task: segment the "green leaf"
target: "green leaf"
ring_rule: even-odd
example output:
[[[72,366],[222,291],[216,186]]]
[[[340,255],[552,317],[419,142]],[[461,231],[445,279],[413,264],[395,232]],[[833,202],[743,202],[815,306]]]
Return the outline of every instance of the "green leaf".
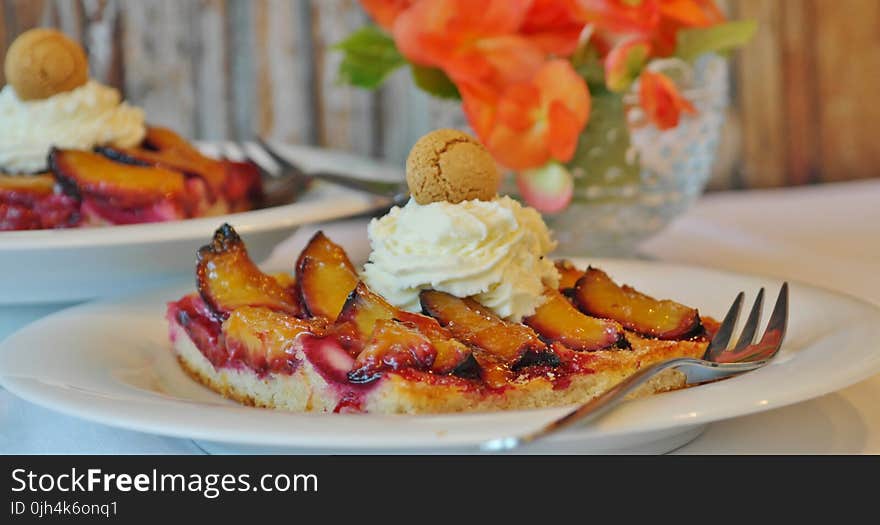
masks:
[[[686,61],[692,61],[702,54],[711,52],[718,53],[726,53],[747,43],[757,30],[757,23],[751,20],[729,22],[705,28],[695,28],[679,31],[677,37],[676,55]]]
[[[392,72],[407,62],[397,49],[392,38],[377,28],[370,25],[352,33],[349,37],[335,45],[334,48],[345,53],[339,66],[338,75],[341,82],[368,89],[373,89],[381,85]]]
[[[438,98],[451,99],[460,99],[461,97],[457,87],[441,69],[422,66],[415,64],[411,64],[411,70],[413,78],[417,86],[428,93]]]

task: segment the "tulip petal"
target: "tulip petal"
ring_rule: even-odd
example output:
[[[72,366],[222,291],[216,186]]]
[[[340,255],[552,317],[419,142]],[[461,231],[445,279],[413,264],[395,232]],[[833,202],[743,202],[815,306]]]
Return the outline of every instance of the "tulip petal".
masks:
[[[568,60],[557,59],[546,62],[531,80],[507,87],[499,92],[494,92],[489,85],[464,81],[459,86],[463,97],[465,111],[471,125],[487,148],[500,163],[512,169],[521,170],[540,166],[552,159],[568,161],[574,153],[579,135],[587,121],[590,109],[590,96],[585,82],[573,69]]]
[[[590,94],[585,82],[575,71],[569,61],[557,59],[547,62],[535,76],[534,82],[538,87],[542,95],[542,101],[548,110],[552,101],[560,101],[571,111],[575,118],[579,128],[586,124],[589,117],[590,107]]]
[[[496,126],[492,131],[485,145],[490,152],[502,165],[515,170],[522,170],[532,168],[543,164],[550,160],[551,156],[548,146],[547,123],[541,123],[524,131],[518,131],[505,126]]]
[[[664,0],[569,0],[569,4],[576,15],[580,19],[593,24],[605,31],[624,34],[628,33],[643,34],[649,33],[655,28],[660,16],[659,3]]]
[[[360,0],[361,6],[376,23],[378,25],[384,29],[389,30],[393,27],[394,22],[399,15],[413,4],[417,0]]]
[[[552,158],[562,162],[566,162],[571,160],[577,146],[579,134],[583,125],[576,115],[563,104],[559,101],[554,101],[551,105],[549,111],[549,147]]]
[[[618,92],[626,91],[642,70],[649,56],[650,44],[642,38],[631,38],[624,41],[615,46],[607,56],[604,63],[605,67],[606,85],[611,91]]]
[[[564,57],[570,56],[575,50],[585,23],[577,19],[574,12],[568,2],[556,0],[533,0],[530,8],[520,29],[520,33],[538,46],[544,53]]]
[[[524,83],[513,86],[504,92],[504,96],[498,104],[497,124],[505,126],[517,131],[526,131],[533,123],[533,112],[539,109],[542,94],[535,85],[528,83]]]
[[[645,70],[640,77],[639,95],[640,103],[650,120],[659,129],[664,130],[673,128],[678,125],[682,111],[692,114],[696,113],[696,108],[688,101],[682,97],[677,88],[670,78],[665,75]]]
[[[470,0],[421,0],[399,15],[394,24],[393,33],[398,49],[411,61],[422,66],[439,67],[454,81],[464,80],[495,84],[498,88],[528,78],[542,63],[545,55],[538,46],[516,32],[522,24],[531,0],[487,0],[481,3]]]

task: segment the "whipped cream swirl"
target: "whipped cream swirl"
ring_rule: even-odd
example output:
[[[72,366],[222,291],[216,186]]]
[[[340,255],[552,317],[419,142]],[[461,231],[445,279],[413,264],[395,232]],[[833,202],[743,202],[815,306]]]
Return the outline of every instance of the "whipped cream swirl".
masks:
[[[26,173],[41,171],[47,168],[47,155],[52,147],[87,150],[99,145],[135,146],[141,142],[145,134],[144,114],[142,110],[122,102],[119,91],[94,81],[90,81],[76,89],[58,94],[43,100],[21,101],[10,84],[0,90],[0,171]]]
[[[435,289],[460,297],[470,296],[505,319],[518,321],[534,312],[544,299],[542,295],[545,287],[557,287],[559,276],[552,262],[545,256],[556,247],[548,229],[536,210],[522,206],[505,195],[490,201],[472,200],[459,203],[437,202],[421,205],[411,199],[404,207],[394,207],[386,216],[371,221],[368,231],[372,252],[362,274],[366,283],[396,306],[415,312],[420,311],[419,292],[424,289]]]

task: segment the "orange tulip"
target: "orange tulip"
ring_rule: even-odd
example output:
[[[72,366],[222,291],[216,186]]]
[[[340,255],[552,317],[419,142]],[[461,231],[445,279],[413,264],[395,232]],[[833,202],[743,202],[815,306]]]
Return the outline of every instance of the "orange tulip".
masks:
[[[644,34],[653,30],[658,24],[660,15],[659,4],[662,0],[567,0],[571,9],[580,20],[594,24],[601,30],[616,33],[633,33]]]
[[[487,84],[499,89],[506,85],[528,79],[543,63],[545,56],[539,47],[517,32],[522,25],[530,5],[531,0],[488,0],[481,2],[470,0],[421,0],[400,15],[394,23],[393,34],[398,48],[410,61],[425,66],[442,68],[453,81],[465,80]]]
[[[576,48],[585,23],[578,20],[568,1],[564,0],[533,0],[522,26],[520,32],[548,54],[559,56],[570,56]]]
[[[672,129],[678,125],[681,113],[695,114],[697,110],[690,102],[683,98],[675,85],[670,78],[663,74],[646,70],[640,75],[639,96],[640,104],[645,112],[648,119],[660,130]]]
[[[499,92],[494,92],[483,85],[465,82],[459,86],[463,95],[465,111],[472,126],[486,147],[500,163],[512,169],[521,170],[541,166],[552,160],[567,162],[573,156],[580,133],[588,120],[590,108],[590,96],[585,82],[574,70],[568,60],[554,59],[545,63],[530,80],[511,85]]]
[[[378,25],[383,28],[390,31],[393,26],[394,22],[399,15],[418,0],[360,0],[360,3],[363,8]]]
[[[715,5],[713,0],[661,0],[660,8],[661,16],[653,35],[653,48],[656,56],[669,56],[674,53],[677,41],[676,36],[679,30],[696,27],[708,27],[723,22],[725,17]]]
[[[714,0],[661,0],[659,6],[661,17],[680,24],[686,27],[707,27],[724,21],[725,17],[715,4]]]
[[[707,27],[724,21],[724,16],[715,5],[713,0],[565,0],[571,4],[571,11],[579,20],[596,25],[598,30],[621,35],[636,35],[651,41],[651,49],[654,56],[669,56],[674,52],[676,43],[676,34],[682,29],[693,27]]]

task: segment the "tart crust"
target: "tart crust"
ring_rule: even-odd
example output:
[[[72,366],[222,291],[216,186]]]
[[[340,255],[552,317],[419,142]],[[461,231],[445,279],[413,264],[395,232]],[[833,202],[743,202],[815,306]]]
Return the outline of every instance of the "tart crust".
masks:
[[[299,339],[294,354],[297,365],[291,373],[270,372],[262,375],[245,366],[214,366],[195,345],[182,326],[171,320],[170,333],[173,351],[182,367],[190,377],[226,397],[251,406],[303,412],[360,412],[390,414],[418,414],[543,408],[584,403],[644,367],[673,357],[700,357],[708,344],[704,341],[661,341],[626,333],[633,349],[591,352],[589,368],[560,375],[551,371],[538,375],[523,375],[502,388],[490,388],[470,380],[448,377],[442,382],[428,380],[431,373],[385,372],[381,378],[367,385],[347,384],[328,379],[304,351],[305,343]],[[684,387],[684,374],[670,369],[658,375],[634,393],[636,397]],[[336,345],[335,341],[324,339],[321,344]]]

